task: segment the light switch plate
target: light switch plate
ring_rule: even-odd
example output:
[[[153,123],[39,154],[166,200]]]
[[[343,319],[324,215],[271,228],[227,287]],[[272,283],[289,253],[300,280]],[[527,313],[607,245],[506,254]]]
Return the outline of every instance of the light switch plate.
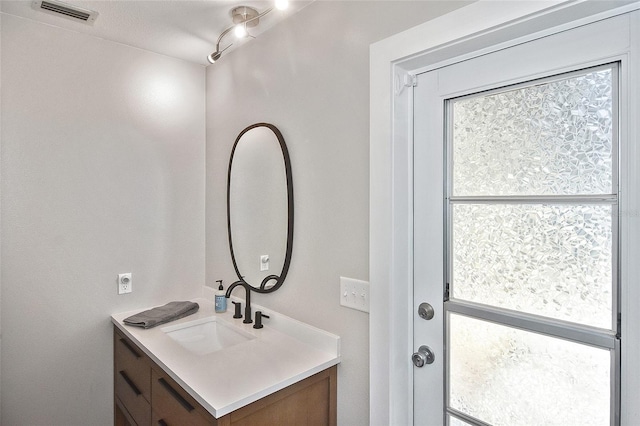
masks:
[[[345,277],[340,277],[340,304],[343,306],[358,310],[365,312],[369,312],[369,282]]]

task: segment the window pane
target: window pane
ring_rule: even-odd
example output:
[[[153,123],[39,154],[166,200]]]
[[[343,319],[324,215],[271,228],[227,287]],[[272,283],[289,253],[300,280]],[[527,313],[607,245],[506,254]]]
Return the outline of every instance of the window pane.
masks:
[[[494,425],[582,425],[610,425],[610,351],[491,323],[455,314],[449,314],[450,337],[449,368],[450,387],[449,406],[471,416]]]
[[[449,422],[449,426],[470,426],[470,424],[461,420],[457,418],[452,416],[448,416]]]
[[[612,69],[602,69],[569,78],[495,94],[456,100],[453,105],[453,195],[537,195],[612,194],[613,167],[612,138],[613,115]]]
[[[605,328],[612,328],[612,207],[608,205],[454,204],[452,210],[453,227],[452,242],[452,294],[454,298]]]

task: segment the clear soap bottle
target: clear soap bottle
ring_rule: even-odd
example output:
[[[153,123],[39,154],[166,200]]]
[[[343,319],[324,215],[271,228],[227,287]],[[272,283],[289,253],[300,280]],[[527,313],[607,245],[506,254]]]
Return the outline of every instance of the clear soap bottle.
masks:
[[[218,280],[215,282],[219,283],[218,289],[216,290],[215,297],[215,313],[222,313],[226,312],[227,308],[227,301],[222,283],[222,280]]]

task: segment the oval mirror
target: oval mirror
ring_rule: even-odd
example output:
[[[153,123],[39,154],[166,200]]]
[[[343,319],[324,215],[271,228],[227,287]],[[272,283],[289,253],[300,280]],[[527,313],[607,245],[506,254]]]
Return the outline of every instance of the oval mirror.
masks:
[[[243,280],[256,292],[265,293],[277,290],[284,282],[290,265],[292,249],[294,216],[293,203],[293,189],[289,154],[282,134],[275,126],[265,123],[258,123],[248,127],[241,132],[234,143],[229,162],[227,192],[227,216],[229,245],[232,260],[238,279]]]

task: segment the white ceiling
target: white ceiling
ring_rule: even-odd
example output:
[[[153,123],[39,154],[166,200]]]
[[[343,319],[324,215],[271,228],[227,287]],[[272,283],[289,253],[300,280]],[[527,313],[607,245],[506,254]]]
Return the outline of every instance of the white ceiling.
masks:
[[[215,50],[215,44],[221,32],[232,24],[230,10],[238,6],[251,6],[261,12],[272,6],[272,2],[265,0],[151,0],[66,0],[65,3],[99,12],[97,20],[91,25],[57,15],[46,13],[32,8],[32,2],[28,0],[0,0],[0,12],[38,21],[55,26],[71,30],[197,63],[207,65],[206,57]],[[303,8],[314,0],[292,0],[287,11],[274,10],[260,20],[259,26],[249,30],[252,35],[257,35]],[[221,49],[234,41],[234,49],[246,41],[237,42],[230,33],[221,44]]]

